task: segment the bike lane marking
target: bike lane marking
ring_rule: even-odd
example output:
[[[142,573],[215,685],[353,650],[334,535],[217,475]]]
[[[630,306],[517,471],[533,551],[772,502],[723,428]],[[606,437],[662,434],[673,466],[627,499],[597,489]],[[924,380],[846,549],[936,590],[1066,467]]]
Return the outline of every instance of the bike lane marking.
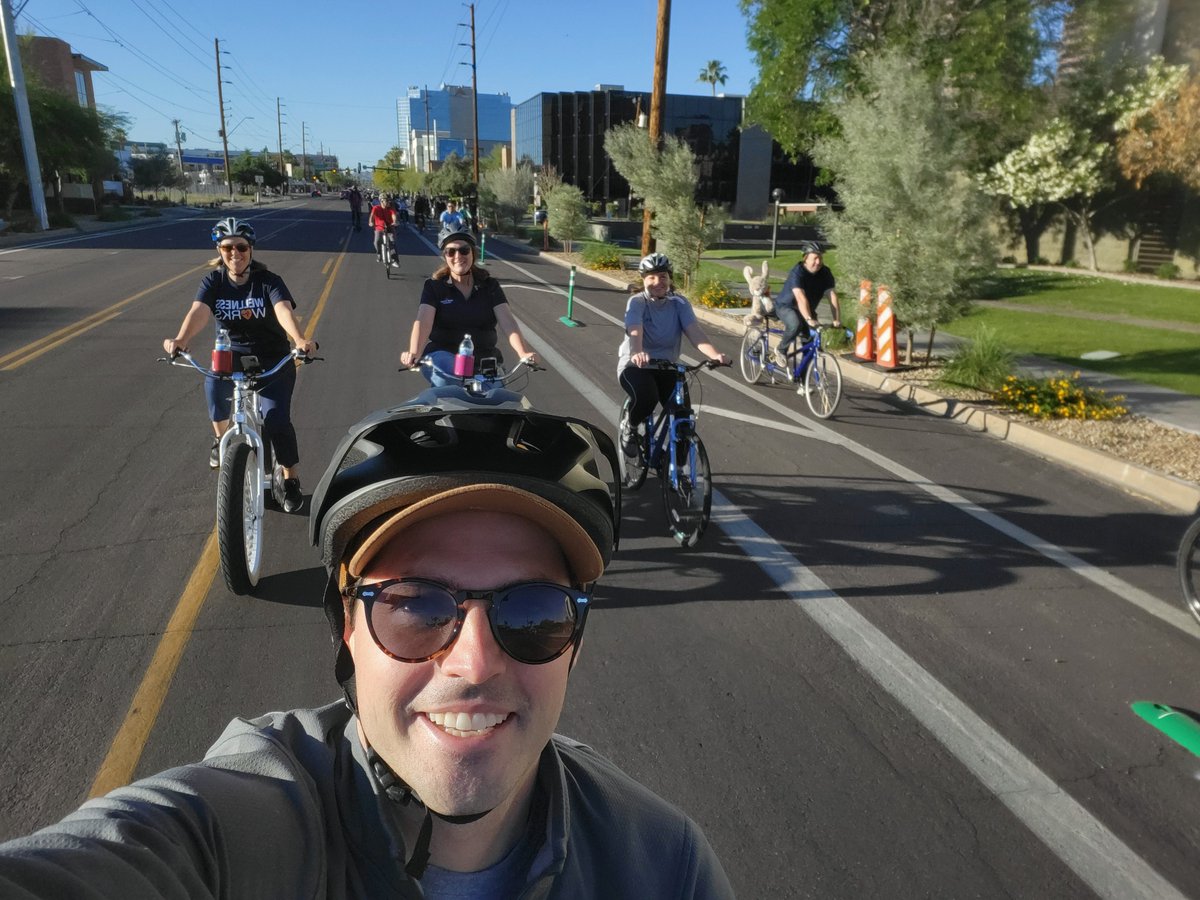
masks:
[[[842,447],[897,478],[954,507],[1139,609],[1192,637],[1200,637],[1200,626],[1186,611],[1151,594],[988,510],[947,488],[873,450],[842,435],[822,423],[808,418],[779,402],[719,371],[707,373],[732,389],[807,429],[813,436]],[[573,303],[622,328],[623,321],[575,295]],[[548,285],[564,296],[566,292],[516,264],[494,257],[540,283]],[[715,409],[701,405],[700,409],[720,415]],[[687,363],[696,362],[689,357],[681,356]],[[762,419],[759,424],[768,425],[768,420]],[[610,420],[615,421],[620,409]]]
[[[857,611],[718,490],[713,490],[713,522],[832,640],[922,726],[1060,860],[1105,900],[1185,900],[1183,894],[936,678]],[[520,326],[539,354],[609,422],[619,416],[619,404],[524,324]]]
[[[95,798],[130,783],[190,638],[196,621],[209,594],[219,566],[219,551],[215,525],[208,537],[136,691],[126,714],[96,775],[88,797]],[[320,319],[349,243],[347,235],[304,334],[310,340]]]

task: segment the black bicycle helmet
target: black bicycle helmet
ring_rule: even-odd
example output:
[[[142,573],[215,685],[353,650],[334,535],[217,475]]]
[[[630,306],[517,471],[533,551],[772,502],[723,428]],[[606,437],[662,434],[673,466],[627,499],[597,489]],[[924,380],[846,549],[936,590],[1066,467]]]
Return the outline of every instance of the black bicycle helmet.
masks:
[[[235,237],[242,237],[253,246],[256,240],[255,230],[250,224],[233,217],[228,217],[217,222],[210,233],[214,243],[219,243],[226,238]]]
[[[470,230],[459,227],[448,227],[442,229],[438,237],[438,244],[439,250],[442,250],[448,242],[455,240],[460,240],[468,243],[474,249],[476,246],[475,236]]]
[[[344,615],[341,591],[397,530],[443,512],[471,509],[511,512],[539,523],[557,539],[578,587],[596,582],[611,559],[619,538],[620,476],[614,445],[608,434],[582,419],[553,415],[533,409],[519,395],[501,390],[476,398],[457,387],[428,391],[409,404],[379,411],[353,425],[338,447],[311,500],[310,535],[329,574],[323,602],[336,652],[335,675],[353,706],[353,662],[343,641]]]
[[[666,273],[669,275],[673,274],[673,267],[669,258],[664,254],[656,252],[648,255],[641,260],[638,267],[639,274],[643,276],[654,273]]]
[[[823,255],[823,252],[819,244],[815,242],[810,241],[802,243],[800,248],[804,257],[811,254]]]

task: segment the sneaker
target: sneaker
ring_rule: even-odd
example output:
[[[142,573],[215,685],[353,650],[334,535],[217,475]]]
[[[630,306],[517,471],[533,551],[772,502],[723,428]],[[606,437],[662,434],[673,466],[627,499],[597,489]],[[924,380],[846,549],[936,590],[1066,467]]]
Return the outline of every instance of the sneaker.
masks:
[[[807,396],[808,390],[806,384],[802,383],[797,387],[796,393],[800,396]]]
[[[774,353],[774,362],[780,367],[786,369],[790,368],[790,364],[786,353],[781,350],[776,350]]]
[[[395,268],[399,268],[399,264],[398,261],[393,259],[390,263],[390,267]]]
[[[640,452],[640,447],[637,432],[626,428],[622,428],[621,435],[621,441],[622,451],[627,458],[637,458]]]
[[[301,491],[300,480],[297,478],[289,478],[284,480],[284,495],[283,510],[288,513],[298,512],[303,507],[304,499]]]
[[[215,469],[219,469],[220,465],[220,443],[219,439],[214,439],[210,451],[210,458],[209,460],[210,468]]]

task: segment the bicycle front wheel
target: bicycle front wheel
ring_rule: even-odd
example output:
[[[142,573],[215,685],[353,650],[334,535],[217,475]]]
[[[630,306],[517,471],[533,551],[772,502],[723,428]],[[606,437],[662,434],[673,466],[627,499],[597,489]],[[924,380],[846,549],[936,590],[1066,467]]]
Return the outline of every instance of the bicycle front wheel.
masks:
[[[823,351],[819,351],[807,370],[804,381],[807,404],[814,415],[822,419],[827,419],[834,413],[840,400],[842,389],[842,379],[839,364],[833,355]]]
[[[670,533],[682,547],[694,546],[702,537],[710,518],[712,495],[711,473],[705,448],[698,435],[690,434],[676,444],[677,462],[674,482],[669,476],[668,467],[664,465],[661,478],[664,504]]]
[[[744,379],[749,385],[757,383],[763,371],[764,361],[762,357],[764,350],[763,332],[755,328],[747,328],[742,341],[740,360],[741,372]]]
[[[633,490],[639,489],[645,481],[648,470],[645,449],[645,440],[638,440],[637,453],[630,455],[625,452],[623,436],[627,434],[636,434],[636,426],[628,419],[632,400],[627,398],[623,407],[618,429],[618,438],[621,445],[619,454],[622,482],[624,486]]]
[[[263,501],[264,487],[260,462],[257,453],[248,443],[239,442],[232,445],[219,473],[217,500],[217,531],[222,574],[229,591],[241,595],[248,594],[257,584],[261,570],[263,529]]]
[[[1183,536],[1177,556],[1177,567],[1186,606],[1195,618],[1200,622],[1200,518],[1196,518],[1189,527]]]

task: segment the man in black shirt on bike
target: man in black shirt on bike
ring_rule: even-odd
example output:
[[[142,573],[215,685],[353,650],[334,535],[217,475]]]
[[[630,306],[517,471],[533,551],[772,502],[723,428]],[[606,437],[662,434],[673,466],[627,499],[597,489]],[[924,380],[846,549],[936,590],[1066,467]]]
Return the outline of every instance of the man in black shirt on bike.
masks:
[[[834,317],[833,325],[840,328],[840,304],[835,289],[835,279],[830,269],[824,265],[820,248],[815,244],[805,244],[803,258],[790,271],[775,301],[776,313],[785,327],[776,351],[779,364],[785,367],[789,365],[786,355],[788,346],[799,336],[804,343],[811,337],[811,329],[818,326],[817,308],[824,295],[829,294]]]

